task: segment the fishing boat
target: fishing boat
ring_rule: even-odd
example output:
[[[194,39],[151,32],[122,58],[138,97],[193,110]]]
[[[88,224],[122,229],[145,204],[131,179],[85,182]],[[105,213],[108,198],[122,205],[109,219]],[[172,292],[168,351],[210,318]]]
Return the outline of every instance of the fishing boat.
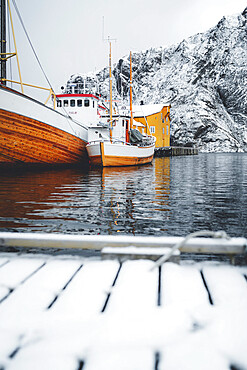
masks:
[[[91,102],[93,111],[97,112],[97,104],[93,103],[98,100],[96,96],[65,96],[58,98],[50,84],[50,88],[41,88],[49,91],[49,97],[44,104],[37,100],[24,94],[23,86],[34,87],[38,87],[33,85],[22,83],[13,25],[11,11],[9,1],[1,0],[1,56],[0,105],[0,167],[15,165],[36,164],[65,164],[88,163],[87,153],[85,148],[88,141],[88,125],[70,116],[66,109],[62,110],[62,104],[72,107],[76,104],[77,110],[89,111]],[[11,56],[16,56],[20,80],[20,82],[12,81],[8,80],[6,74],[6,62]],[[8,10],[11,21],[12,31],[15,48],[15,53],[6,53],[6,13]],[[7,82],[17,83],[21,85],[21,92],[13,90],[12,88],[7,87]],[[53,108],[46,105],[51,97],[53,100]],[[61,109],[56,109],[58,105]]]
[[[110,116],[104,118],[108,118],[109,124],[109,136],[107,136],[107,131],[99,133],[99,126],[97,131],[93,131],[100,134],[99,136],[90,140],[86,147],[91,165],[96,166],[108,167],[109,166],[126,166],[147,164],[152,162],[153,158],[156,138],[151,135],[143,135],[137,128],[133,128],[142,125],[133,120],[132,101],[132,56],[130,52],[130,116],[117,115],[113,116],[112,111],[112,88],[111,65],[111,42],[110,45],[109,61],[110,93]],[[102,124],[102,128],[106,126]]]

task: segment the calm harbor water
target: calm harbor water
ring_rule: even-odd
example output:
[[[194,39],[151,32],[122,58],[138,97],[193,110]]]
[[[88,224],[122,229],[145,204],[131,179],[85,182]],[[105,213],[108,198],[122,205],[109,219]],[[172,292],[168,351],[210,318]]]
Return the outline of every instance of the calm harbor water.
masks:
[[[224,230],[232,236],[247,236],[247,154],[239,153],[214,153],[190,156],[167,158],[156,158],[152,165],[129,168],[114,168],[96,169],[84,171],[76,169],[49,170],[37,172],[1,173],[0,178],[0,231],[33,232],[48,232],[92,234],[102,234],[171,235],[182,236],[194,231],[203,229],[218,230]]]

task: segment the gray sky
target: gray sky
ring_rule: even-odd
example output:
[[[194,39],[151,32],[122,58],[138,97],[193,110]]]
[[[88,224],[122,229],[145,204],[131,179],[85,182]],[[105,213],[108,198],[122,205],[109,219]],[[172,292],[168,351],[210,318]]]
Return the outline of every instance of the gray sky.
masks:
[[[112,42],[113,62],[132,51],[146,50],[151,47],[168,46],[181,41],[186,38],[199,32],[203,32],[215,25],[223,16],[242,12],[247,5],[245,0],[136,0],[15,0],[20,12],[29,35],[43,67],[56,92],[60,92],[60,88],[73,73],[85,73],[102,68],[108,64],[108,43],[102,41],[103,21],[104,16],[104,33],[105,39],[109,36],[117,40]],[[44,80],[39,69],[36,65],[13,9],[13,15],[20,62],[24,82],[44,85]]]

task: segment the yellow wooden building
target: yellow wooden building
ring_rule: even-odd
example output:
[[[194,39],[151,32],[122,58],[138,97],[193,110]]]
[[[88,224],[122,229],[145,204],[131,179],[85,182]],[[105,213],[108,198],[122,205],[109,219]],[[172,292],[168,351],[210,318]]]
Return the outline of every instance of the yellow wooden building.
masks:
[[[156,137],[156,147],[166,147],[170,146],[170,105],[158,104],[152,104],[148,105],[133,105],[133,114],[134,120],[141,123],[142,125],[141,127],[137,127],[141,133],[151,134]]]

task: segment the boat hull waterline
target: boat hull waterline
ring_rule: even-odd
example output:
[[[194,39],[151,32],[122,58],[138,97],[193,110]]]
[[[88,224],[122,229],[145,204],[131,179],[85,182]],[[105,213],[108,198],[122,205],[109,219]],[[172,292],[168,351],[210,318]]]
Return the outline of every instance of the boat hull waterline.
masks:
[[[74,164],[88,161],[86,150],[86,145],[88,137],[88,131],[86,127],[77,122],[33,99],[7,88],[0,88],[0,99],[1,103],[0,110],[0,166],[15,164]]]
[[[152,162],[154,153],[154,145],[147,146],[143,146],[128,145],[120,143],[113,143],[106,141],[101,141],[99,142],[89,143],[86,147],[90,161],[90,164],[94,166],[110,167],[111,166],[130,166],[147,164]]]

